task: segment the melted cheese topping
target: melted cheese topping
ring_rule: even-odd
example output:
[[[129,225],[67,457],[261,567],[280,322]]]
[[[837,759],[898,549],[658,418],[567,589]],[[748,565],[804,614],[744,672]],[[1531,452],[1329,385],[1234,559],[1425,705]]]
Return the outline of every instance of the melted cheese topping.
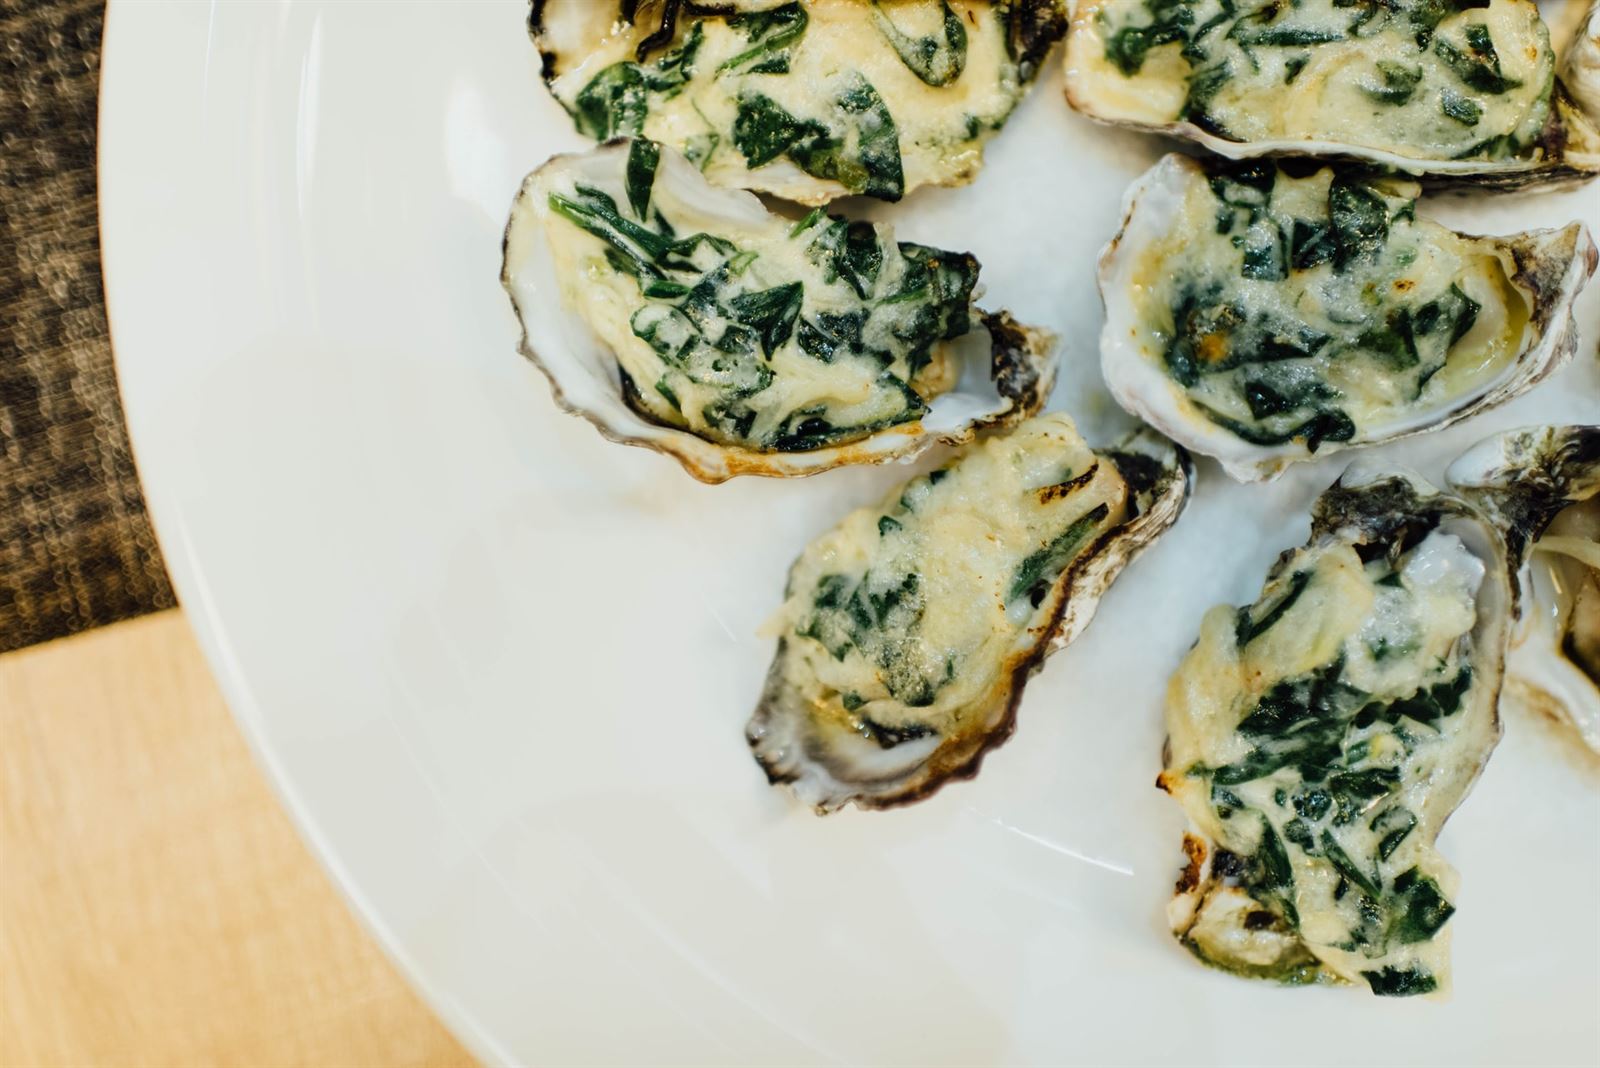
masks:
[[[828,724],[875,739],[886,747],[929,736],[949,737],[981,725],[994,700],[1009,693],[1016,664],[1044,639],[1073,562],[1128,515],[1128,488],[1114,464],[1099,457],[1084,444],[1067,415],[1051,414],[1030,420],[1004,436],[991,437],[942,470],[912,480],[874,507],[858,510],[810,545],[791,570],[786,601],[769,626],[787,643],[786,680]]]
[[[541,172],[533,201],[544,227],[565,299],[611,350],[632,384],[631,403],[650,417],[714,441],[763,450],[800,451],[857,440],[880,428],[916,422],[929,399],[955,385],[957,362],[948,341],[966,332],[977,263],[969,256],[895,242],[889,226],[829,219],[818,211],[798,223],[760,210],[753,200],[731,204],[676,153],[661,149],[659,168],[648,172],[649,204],[641,213],[629,198],[626,152],[614,152],[618,170],[602,179],[559,168]],[[649,142],[634,142],[634,155],[649,152]]]
[[[637,133],[684,151],[717,184],[770,191],[812,204],[861,191],[893,200],[923,184],[958,185],[972,180],[981,164],[983,143],[1009,118],[1035,71],[1022,69],[1007,47],[1011,5],[980,0],[950,0],[948,6],[923,0],[810,0],[802,6],[807,19],[798,40],[741,62],[761,40],[759,33],[735,19],[680,13],[669,54],[695,36],[687,81],[656,79],[667,87],[645,93],[642,124],[590,133]],[[815,122],[844,143],[846,155],[859,151],[862,124],[878,121],[854,103],[864,83],[891,116],[897,176],[874,183],[859,175],[828,176],[828,160],[801,163],[799,149],[756,164],[750,161],[746,131],[754,100],[768,100],[800,122]],[[572,55],[560,55],[552,90],[568,111],[579,111],[580,95],[615,64],[634,62],[639,41],[649,30],[648,5],[642,5],[637,25],[616,22],[604,36]],[[944,84],[930,85],[902,59],[890,37],[899,34],[902,47],[916,54],[917,42],[945,47],[944,11],[959,21],[965,44],[959,73],[952,77],[949,63],[928,73]],[[561,3],[601,3],[597,0],[551,0],[550,9]],[[660,61],[658,51],[646,57],[645,67]],[[559,16],[547,8],[546,21]],[[782,63],[766,62],[781,53]]]
[[[1265,163],[1191,172],[1175,225],[1143,253],[1134,273],[1135,338],[1142,353],[1185,387],[1190,412],[1258,445],[1303,440],[1314,450],[1319,440],[1361,441],[1480,395],[1513,364],[1522,348],[1530,312],[1527,300],[1509,281],[1510,258],[1485,241],[1465,238],[1414,214],[1417,189],[1412,183],[1339,177],[1333,168],[1295,179]]]
[[[1476,721],[1470,638],[1485,568],[1457,537],[1436,530],[1393,564],[1381,559],[1365,564],[1347,543],[1298,550],[1279,566],[1257,604],[1245,610],[1216,607],[1203,620],[1199,640],[1170,682],[1167,709],[1171,761],[1161,780],[1214,845],[1213,879],[1197,909],[1179,913],[1180,935],[1205,961],[1247,974],[1304,982],[1321,974],[1352,981],[1364,978],[1378,994],[1431,992],[1447,980],[1446,922],[1458,877],[1433,847],[1438,830],[1470,784],[1494,740]]]
[[[1078,7],[1068,45],[1069,92],[1075,104],[1100,118],[1152,126],[1188,121],[1224,139],[1244,142],[1309,141],[1358,146],[1416,160],[1497,159],[1531,155],[1549,115],[1555,64],[1547,30],[1531,0],[1491,0],[1483,7],[1418,0],[1353,5],[1335,0],[1233,0],[1189,0],[1161,5],[1142,0],[1093,0]]]

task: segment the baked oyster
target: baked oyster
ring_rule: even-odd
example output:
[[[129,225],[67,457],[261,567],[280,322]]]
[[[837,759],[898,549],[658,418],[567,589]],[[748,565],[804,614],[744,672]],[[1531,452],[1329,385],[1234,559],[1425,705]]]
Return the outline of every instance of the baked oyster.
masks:
[[[1146,429],[1109,451],[1090,450],[1065,414],[1051,413],[984,440],[942,468],[907,481],[875,506],[855,511],[805,549],[790,570],[783,605],[769,625],[779,642],[763,693],[745,732],[755,756],[773,783],[789,784],[797,797],[823,814],[848,804],[881,809],[922,799],[952,778],[975,776],[984,753],[1010,736],[1024,685],[1049,653],[1068,644],[1092,618],[1101,597],[1122,568],[1175,521],[1187,500],[1192,470],[1184,452]]]
[[[550,89],[583,133],[602,141],[617,136],[645,136],[680,150],[716,184],[762,191],[814,206],[855,193],[893,201],[921,185],[966,185],[980,169],[984,144],[1005,122],[1030,86],[1046,53],[1066,31],[1067,0],[726,0],[710,4],[669,0],[534,0],[529,23]]]
[[[1482,441],[1452,464],[1446,476],[1457,491],[1473,500],[1499,524],[1507,540],[1513,571],[1521,567],[1522,616],[1508,663],[1508,695],[1526,705],[1567,718],[1588,746],[1600,753],[1600,426],[1541,426],[1511,430]]]
[[[1589,179],[1600,169],[1600,133],[1556,75],[1557,57],[1533,0],[1164,0],[1084,0],[1075,10],[1067,46],[1067,94],[1071,106],[1095,119],[1183,137],[1231,159],[1280,154],[1351,158],[1444,182],[1515,187]]]
[[[1570,359],[1578,342],[1570,308],[1596,265],[1596,248],[1582,224],[1492,238],[1458,234],[1416,214],[1417,184],[1333,167],[1264,161],[1205,163],[1169,154],[1129,190],[1122,229],[1101,254],[1098,279],[1108,315],[1102,336],[1102,366],[1108,387],[1121,405],[1193,451],[1214,456],[1235,479],[1272,478],[1293,462],[1352,446],[1379,443],[1452,424],[1521,394]]]
[[[1513,599],[1501,538],[1471,506],[1407,472],[1364,473],[1353,468],[1314,504],[1311,540],[1277,560],[1256,603],[1243,609],[1220,605],[1205,615],[1198,640],[1168,685],[1165,767],[1156,784],[1180,802],[1192,825],[1183,842],[1188,861],[1167,914],[1176,935],[1202,962],[1241,975],[1293,983],[1363,982],[1377,995],[1413,995],[1444,989],[1449,985],[1448,927],[1459,878],[1435,848],[1436,835],[1471,787],[1501,735],[1497,707]]]
[[[714,188],[681,154],[646,140],[619,140],[581,155],[557,156],[529,176],[516,199],[506,233],[503,281],[523,326],[522,351],[549,376],[558,404],[591,420],[610,439],[666,452],[702,481],[719,482],[738,474],[800,476],[843,465],[910,457],[933,443],[969,441],[977,428],[1015,423],[1039,408],[1054,382],[1053,338],[971,304],[980,266],[972,256],[894,240],[890,226],[828,217],[819,208],[798,221],[771,213],[749,192]],[[979,326],[989,334],[989,353],[972,333]]]

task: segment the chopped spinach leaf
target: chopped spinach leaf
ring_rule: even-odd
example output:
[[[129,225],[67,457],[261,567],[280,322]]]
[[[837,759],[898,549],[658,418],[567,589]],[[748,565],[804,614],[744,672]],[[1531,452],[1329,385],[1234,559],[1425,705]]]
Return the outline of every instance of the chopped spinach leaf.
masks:
[[[1434,50],[1463,84],[1477,91],[1494,95],[1500,95],[1523,84],[1518,80],[1509,78],[1504,75],[1487,26],[1482,23],[1473,23],[1466,26],[1464,33],[1466,47],[1465,51],[1442,36],[1434,40]]]
[[[942,16],[942,35],[915,37],[903,33],[883,10],[878,0],[873,0],[875,23],[879,31],[891,45],[904,65],[923,82],[934,87],[944,86],[960,77],[965,66],[967,51],[967,34],[960,18],[950,7],[947,0],[941,0]]]
[[[743,12],[727,17],[727,26],[745,34],[748,44],[746,48],[721,64],[717,69],[718,75],[756,61],[781,60],[782,71],[787,71],[787,56],[780,52],[801,39],[808,27],[809,17],[803,6],[797,1],[768,10]],[[750,73],[780,73],[769,66],[765,71],[752,69]]]
[[[1413,328],[1418,334],[1427,335],[1448,328],[1450,345],[1454,345],[1471,330],[1482,307],[1480,303],[1469,296],[1457,284],[1453,283],[1446,292],[1418,309],[1413,321]]]
[[[786,155],[808,175],[837,182],[852,193],[861,193],[887,200],[898,200],[905,188],[895,121],[874,88],[858,74],[849,75],[834,102],[847,127],[837,133],[816,120],[800,120],[765,94],[745,89],[737,97],[732,139],[752,169],[765,165]]]
[[[1441,109],[1444,115],[1467,126],[1477,125],[1483,113],[1481,106],[1472,100],[1446,87],[1441,94]]]
[[[1403,105],[1410,99],[1423,76],[1421,67],[1412,68],[1386,60],[1379,60],[1376,64],[1378,78],[1377,82],[1369,81],[1361,86],[1362,91],[1373,100],[1389,105]]]
[[[1373,993],[1380,996],[1411,996],[1429,993],[1437,989],[1437,979],[1429,972],[1420,966],[1404,969],[1387,966],[1379,970],[1362,972],[1362,976],[1366,979]]]
[[[1234,34],[1234,38],[1242,47],[1294,47],[1332,43],[1345,39],[1345,34],[1337,30],[1308,27],[1270,27],[1256,31],[1247,31]]]
[[[1380,897],[1381,893],[1373,877],[1363,870],[1349,856],[1329,831],[1324,830],[1319,838],[1323,855],[1338,872],[1370,897],[1376,899]]]
[[[1072,562],[1078,550],[1097,525],[1106,519],[1110,511],[1106,504],[1100,504],[1073,522],[1045,546],[1026,557],[1018,567],[1006,596],[1008,604],[1027,594],[1036,608],[1042,602],[1050,583]]]
[[[1369,825],[1371,829],[1382,833],[1377,848],[1378,858],[1382,861],[1388,860],[1415,828],[1417,822],[1415,815],[1405,808],[1397,806],[1385,809],[1375,816]]]
[[[648,105],[643,75],[638,65],[630,62],[621,62],[604,69],[579,92],[574,100],[573,117],[579,132],[599,140],[606,140],[619,136],[636,136],[642,132]]]
[[[1334,246],[1333,262],[1336,271],[1345,271],[1354,263],[1375,258],[1388,238],[1389,217],[1384,200],[1362,183],[1339,175],[1331,184],[1329,194],[1329,217]]]
[[[1398,788],[1400,777],[1398,769],[1390,767],[1372,767],[1363,769],[1334,772],[1327,780],[1327,788],[1335,800],[1337,808],[1333,823],[1340,826],[1347,825],[1366,813],[1379,801]],[[1345,759],[1353,759],[1348,752]]]
[[[735,145],[745,157],[748,166],[752,168],[763,166],[782,156],[803,139],[827,139],[827,131],[819,122],[802,122],[765,94],[748,91],[740,94],[737,103],[737,114],[732,132]]]
[[[814,319],[804,319],[799,323],[797,338],[802,351],[815,358],[831,364],[838,352],[864,352],[862,332],[868,317],[865,309],[851,312],[837,313],[819,312]]]
[[[1320,411],[1326,407],[1326,402],[1336,400],[1340,395],[1338,391],[1313,375],[1280,381],[1265,371],[1245,378],[1242,383],[1242,392],[1253,417],[1258,420],[1300,410]]]
[[[1338,408],[1325,408],[1302,422],[1279,429],[1260,428],[1228,417],[1202,404],[1196,404],[1206,417],[1247,442],[1262,445],[1276,445],[1302,439],[1308,451],[1315,453],[1324,441],[1349,441],[1355,436],[1357,429],[1348,415]]]
[[[638,137],[631,143],[626,168],[625,179],[628,199],[635,216],[642,220],[647,219],[652,189],[660,159],[660,146],[655,142]]]
[[[1108,38],[1105,45],[1106,57],[1126,76],[1133,76],[1140,71],[1150,50],[1165,44],[1188,41],[1188,28],[1192,25],[1194,16],[1190,5],[1180,0],[1153,0],[1145,5],[1151,10],[1154,22],[1143,26],[1126,26],[1119,29]]]
[[[1236,643],[1241,649],[1275,625],[1300,597],[1311,581],[1312,576],[1310,571],[1298,571],[1291,576],[1288,590],[1276,603],[1257,620],[1252,620],[1249,609],[1241,609],[1238,614],[1235,630]]]
[[[822,408],[801,409],[789,415],[766,443],[767,448],[786,452],[814,450],[918,419],[928,411],[927,403],[902,380],[893,374],[885,373],[876,381],[879,388],[898,395],[900,406],[884,417],[864,423],[844,424],[831,422]]]
[[[661,396],[666,399],[673,409],[681,412],[681,403],[675,392],[670,386],[665,377],[657,380],[654,387]]]
[[[1259,280],[1277,281],[1288,277],[1288,251],[1286,237],[1276,223],[1270,220],[1264,220],[1251,227],[1243,247],[1241,274],[1245,277]]]
[[[1376,325],[1362,332],[1355,342],[1355,347],[1365,352],[1382,364],[1394,370],[1403,370],[1416,366],[1420,361],[1415,339],[1412,317],[1409,308],[1400,308],[1389,313],[1381,325]]]
[[[800,311],[804,292],[803,284],[798,281],[760,291],[744,293],[734,296],[728,304],[741,323],[753,329],[759,334],[763,351],[769,357],[790,338]]]
[[[1357,727],[1364,727],[1380,720],[1392,724],[1398,723],[1401,718],[1408,718],[1418,723],[1432,724],[1458,712],[1463,697],[1471,687],[1472,667],[1464,664],[1452,679],[1420,689],[1415,695],[1390,702],[1375,702],[1365,705],[1354,720]]]
[[[1331,229],[1328,223],[1318,220],[1294,219],[1290,239],[1290,263],[1295,270],[1308,270],[1333,259],[1335,249]]]
[[[1411,944],[1430,941],[1454,913],[1455,908],[1444,896],[1436,881],[1413,866],[1394,880],[1395,899],[1391,906],[1397,912],[1388,936],[1402,944]]]
[[[843,660],[853,650],[880,669],[880,676],[891,697],[909,707],[925,707],[933,703],[939,690],[953,678],[952,665],[947,661],[935,666],[923,655],[917,633],[927,604],[916,572],[880,574],[870,570],[859,578],[834,573],[820,577],[812,595],[812,611],[796,630],[797,636],[817,641],[836,659]],[[916,723],[893,728],[871,724],[892,745],[932,733]]]
[[[1232,135],[1220,121],[1209,113],[1208,109],[1211,102],[1233,78],[1232,64],[1225,59],[1213,65],[1194,72],[1189,79],[1185,99],[1180,112],[1180,118],[1213,135],[1231,139]]]
[[[600,141],[619,136],[636,136],[642,133],[649,108],[649,93],[669,98],[678,94],[693,74],[695,59],[704,37],[703,26],[695,23],[684,43],[648,66],[626,61],[614,64],[600,71],[576,96],[571,111],[578,131]]]
[[[876,230],[869,222],[834,219],[813,238],[806,250],[808,259],[825,267],[828,282],[842,277],[860,297],[866,298],[873,294],[883,262],[883,251],[879,244]]]

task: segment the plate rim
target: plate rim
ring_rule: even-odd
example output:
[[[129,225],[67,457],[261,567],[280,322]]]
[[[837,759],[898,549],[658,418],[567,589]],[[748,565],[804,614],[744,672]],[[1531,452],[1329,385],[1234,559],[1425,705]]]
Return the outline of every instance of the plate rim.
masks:
[[[418,997],[462,1046],[480,1062],[497,1066],[519,1063],[467,1006],[449,995],[428,973],[392,925],[375,906],[330,842],[323,826],[294,785],[280,757],[265,736],[255,695],[234,655],[227,630],[210,595],[203,567],[185,531],[184,508],[158,479],[150,479],[139,459],[146,433],[144,412],[138,400],[130,405],[131,360],[117,341],[118,307],[124,307],[122,286],[113,283],[112,263],[137,258],[130,243],[109,238],[127,228],[122,218],[137,206],[137,157],[129,158],[133,128],[106,118],[123,114],[141,94],[152,94],[151,81],[136,76],[142,69],[131,57],[143,55],[147,64],[160,54],[156,49],[136,53],[130,39],[146,29],[132,29],[138,17],[157,21],[165,14],[199,12],[199,5],[105,0],[97,94],[95,172],[101,283],[118,398],[127,430],[130,453],[152,528],[180,608],[254,761],[302,843],[335,890],[347,910]],[[208,29],[214,23],[218,0],[211,0],[203,10]]]

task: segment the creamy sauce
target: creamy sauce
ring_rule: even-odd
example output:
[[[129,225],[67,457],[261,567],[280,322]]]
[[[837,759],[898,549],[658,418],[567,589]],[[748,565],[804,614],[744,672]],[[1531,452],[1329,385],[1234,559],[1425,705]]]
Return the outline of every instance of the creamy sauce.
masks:
[[[922,0],[892,0],[878,5],[857,0],[811,0],[803,6],[806,20],[796,40],[741,61],[762,40],[761,31],[735,18],[680,16],[672,44],[644,58],[646,68],[695,37],[686,80],[657,78],[666,87],[644,94],[641,126],[590,133],[638,133],[684,151],[717,184],[765,190],[813,204],[861,191],[892,200],[923,184],[959,185],[971,180],[981,165],[983,143],[1005,123],[1035,72],[1023,69],[1007,48],[1009,5],[977,0],[951,0],[948,6],[964,40],[958,73],[949,64],[924,73],[944,83],[931,85],[902,59],[891,38],[929,41],[948,52],[943,5]],[[741,113],[752,114],[752,101],[768,100],[799,122],[816,122],[843,143],[845,156],[859,154],[861,136],[879,121],[875,109],[854,110],[863,83],[890,116],[895,175],[867,185],[868,177],[805,173],[792,151],[753,164],[741,142]],[[616,64],[633,62],[652,8],[645,4],[637,26],[616,22],[599,38],[560,55],[552,90],[568,111],[580,111],[580,95]],[[546,21],[558,18],[557,6],[602,0],[550,0]],[[814,172],[829,166],[812,162]]]
[[[1034,418],[1006,435],[989,438],[940,471],[913,479],[872,508],[858,510],[810,545],[791,571],[786,601],[769,625],[788,645],[787,683],[809,703],[815,717],[841,730],[876,737],[885,748],[926,737],[949,737],[983,723],[991,701],[1010,693],[1010,674],[1019,659],[1039,643],[1060,598],[1060,577],[1105,533],[1123,522],[1128,511],[1128,487],[1112,462],[1096,456],[1078,436],[1068,416],[1055,414]]]
[[[1358,441],[1422,420],[1428,413],[1480,394],[1512,365],[1521,349],[1529,317],[1528,301],[1510,284],[1505,254],[1415,215],[1416,185],[1402,181],[1338,178],[1331,168],[1296,179],[1265,163],[1190,173],[1175,226],[1143,252],[1132,277],[1141,354],[1185,387],[1190,412],[1254,443]]]
[[[1220,0],[1198,0],[1162,5],[1139,0],[1092,0],[1078,6],[1068,47],[1069,90],[1076,105],[1102,118],[1155,126],[1188,121],[1220,137],[1240,142],[1317,141],[1357,146],[1419,160],[1521,158],[1532,154],[1549,114],[1555,65],[1547,28],[1531,0],[1492,0],[1482,8],[1409,0],[1389,5],[1341,4],[1334,0],[1237,0],[1230,15]]]
[[[1434,839],[1493,745],[1476,722],[1471,636],[1485,567],[1456,536],[1436,530],[1392,564],[1382,558],[1366,563],[1344,542],[1299,550],[1277,569],[1258,603],[1245,610],[1218,606],[1205,616],[1198,642],[1170,681],[1167,718],[1171,757],[1162,781],[1215,851],[1211,886],[1175,913],[1180,937],[1207,962],[1246,974],[1295,981],[1329,978],[1365,982],[1382,994],[1426,993],[1447,983],[1447,931],[1458,876],[1434,849]]]

